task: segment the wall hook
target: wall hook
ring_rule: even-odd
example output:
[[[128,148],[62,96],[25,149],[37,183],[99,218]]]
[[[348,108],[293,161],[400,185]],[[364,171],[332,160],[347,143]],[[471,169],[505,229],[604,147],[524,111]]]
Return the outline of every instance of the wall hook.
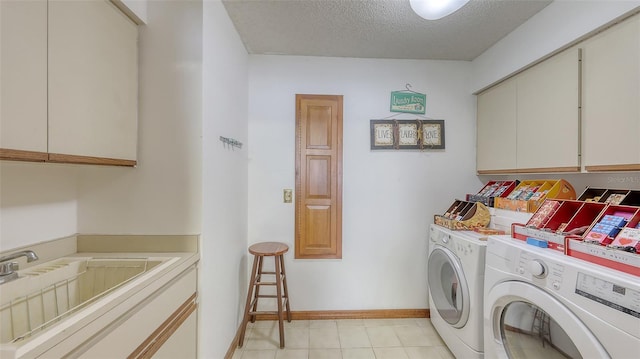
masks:
[[[230,146],[232,150],[235,150],[235,148],[241,149],[243,145],[243,143],[232,138],[229,138],[221,136],[219,138],[222,143],[223,141],[223,143],[225,147],[229,147]]]

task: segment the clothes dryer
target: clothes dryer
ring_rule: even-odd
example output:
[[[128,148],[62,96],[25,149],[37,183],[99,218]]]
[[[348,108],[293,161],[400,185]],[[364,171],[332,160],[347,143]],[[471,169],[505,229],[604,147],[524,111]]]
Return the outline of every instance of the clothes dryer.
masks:
[[[453,231],[432,223],[430,230],[428,269],[429,303],[431,322],[455,357],[460,359],[467,358],[483,358],[483,292],[486,240],[486,236],[470,231]]]
[[[640,278],[635,276],[568,256],[556,251],[533,246],[506,236],[491,236],[488,240],[486,258],[484,312],[485,354],[486,358],[613,358],[618,359],[637,358],[640,345]]]

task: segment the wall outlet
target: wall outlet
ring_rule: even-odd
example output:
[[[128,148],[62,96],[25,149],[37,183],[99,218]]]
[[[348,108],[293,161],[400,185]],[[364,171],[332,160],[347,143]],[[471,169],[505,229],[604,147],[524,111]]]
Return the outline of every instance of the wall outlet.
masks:
[[[283,195],[284,203],[292,203],[292,189],[284,189],[283,191]]]

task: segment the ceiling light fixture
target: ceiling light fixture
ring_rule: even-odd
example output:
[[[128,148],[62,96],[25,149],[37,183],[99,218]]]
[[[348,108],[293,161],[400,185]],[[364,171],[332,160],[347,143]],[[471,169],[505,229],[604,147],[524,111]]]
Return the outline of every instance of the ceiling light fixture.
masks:
[[[425,19],[430,20],[436,20],[447,16],[456,11],[470,1],[468,0],[409,0],[411,7],[416,14]]]

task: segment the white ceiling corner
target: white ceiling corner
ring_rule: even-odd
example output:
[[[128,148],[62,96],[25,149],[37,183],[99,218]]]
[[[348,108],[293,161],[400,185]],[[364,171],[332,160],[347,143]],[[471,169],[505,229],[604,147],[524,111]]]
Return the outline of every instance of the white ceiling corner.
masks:
[[[224,5],[249,54],[270,54],[370,58],[457,60],[471,61],[549,4],[552,0],[472,0],[458,11],[442,19],[433,21],[422,19],[411,10],[408,0],[223,0]]]

